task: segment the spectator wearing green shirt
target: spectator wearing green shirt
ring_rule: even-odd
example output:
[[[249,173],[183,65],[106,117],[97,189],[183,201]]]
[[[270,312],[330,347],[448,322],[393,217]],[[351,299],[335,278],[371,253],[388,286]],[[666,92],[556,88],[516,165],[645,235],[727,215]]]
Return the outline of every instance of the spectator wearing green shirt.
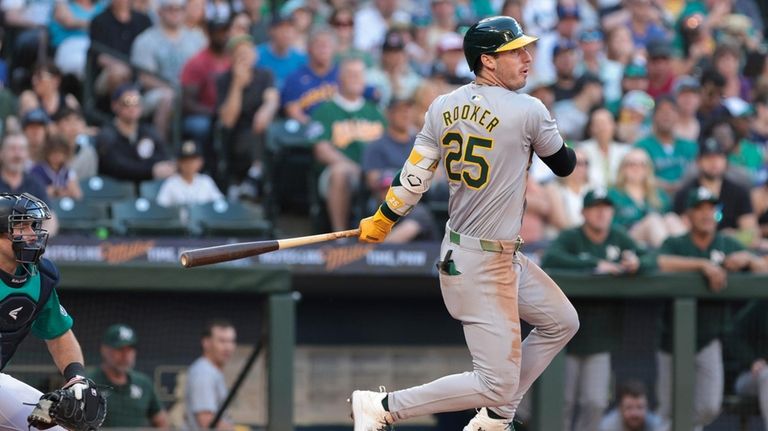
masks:
[[[657,260],[659,269],[665,272],[699,272],[704,276],[711,291],[718,292],[727,286],[727,273],[733,271],[765,272],[767,268],[764,260],[745,250],[739,242],[717,231],[717,222],[716,218],[718,199],[708,188],[699,187],[687,194],[686,213],[690,223],[690,233],[667,239],[660,248]],[[693,417],[695,425],[702,427],[712,422],[719,414],[723,396],[724,382],[724,370],[720,337],[725,321],[725,310],[720,302],[699,301],[697,313],[697,352],[694,365],[696,370]],[[659,414],[668,420],[671,413],[672,397],[672,367],[670,323],[670,316],[665,312],[661,349],[658,353],[657,382]]]
[[[103,427],[108,428],[143,427],[168,428],[169,423],[167,414],[160,402],[151,380],[148,376],[133,369],[135,365],[137,338],[133,329],[125,324],[114,324],[105,331],[100,349],[102,360],[101,366],[97,369],[91,370],[87,375],[98,385],[107,387],[109,406]]]
[[[615,206],[614,224],[628,231],[630,237],[642,244],[657,248],[668,236],[681,234],[685,232],[686,228],[679,216],[671,211],[670,199],[666,192],[658,186],[649,157],[645,151],[634,147],[622,160],[619,166],[616,185],[608,191]]]
[[[765,149],[761,147],[750,139],[750,128],[751,122],[755,115],[755,111],[747,102],[740,98],[736,97],[731,97],[724,100],[723,104],[728,112],[728,123],[731,127],[732,133],[732,145],[730,149],[728,157],[729,165],[739,167],[745,170],[749,178],[750,182],[749,186],[758,185],[765,181],[765,177],[759,177],[760,170],[763,168],[764,162]]]
[[[678,107],[674,98],[667,96],[662,96],[656,100],[654,108],[652,133],[636,142],[636,146],[646,151],[653,162],[655,174],[661,186],[669,193],[673,193],[679,186],[687,165],[694,161],[698,152],[697,143],[676,137],[674,132],[678,117]]]
[[[620,302],[612,301],[586,301],[574,300],[573,303],[579,314],[581,323],[580,330],[567,345],[565,389],[564,422],[563,431],[596,431],[609,402],[610,384],[610,354],[621,336],[622,318]],[[562,269],[617,276],[636,273],[640,270],[654,264],[652,260],[644,259],[641,264],[638,246],[623,230],[612,225],[615,205],[605,189],[597,189],[588,192],[584,197],[582,213],[585,221],[581,226],[562,231],[549,247],[542,260],[542,267],[548,269]],[[578,416],[572,418],[577,410]]]
[[[374,104],[365,100],[363,94],[365,87],[365,64],[360,58],[348,58],[342,61],[339,70],[339,91],[328,101],[322,103],[312,113],[312,122],[320,126],[310,128],[318,130],[318,136],[309,136],[315,138],[314,155],[317,162],[325,167],[318,178],[318,191],[321,197],[325,199],[332,230],[348,229],[350,220],[352,198],[360,186],[362,155],[368,144],[382,137],[385,129],[385,120],[382,114]]]

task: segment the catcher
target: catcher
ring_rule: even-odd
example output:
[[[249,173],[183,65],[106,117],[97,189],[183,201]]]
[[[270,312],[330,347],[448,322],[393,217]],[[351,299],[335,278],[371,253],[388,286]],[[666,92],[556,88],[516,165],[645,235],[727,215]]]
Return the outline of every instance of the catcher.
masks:
[[[0,198],[0,370],[6,366],[17,348],[29,332],[44,340],[56,365],[63,375],[66,382],[62,389],[45,394],[6,374],[0,373],[0,430],[48,429],[57,425],[69,430],[85,431],[98,429],[106,415],[106,400],[96,389],[94,384],[84,377],[83,353],[71,329],[73,321],[59,302],[55,289],[59,281],[59,273],[53,262],[41,258],[46,246],[48,234],[42,225],[52,215],[43,201],[29,194],[11,194],[1,193]]]

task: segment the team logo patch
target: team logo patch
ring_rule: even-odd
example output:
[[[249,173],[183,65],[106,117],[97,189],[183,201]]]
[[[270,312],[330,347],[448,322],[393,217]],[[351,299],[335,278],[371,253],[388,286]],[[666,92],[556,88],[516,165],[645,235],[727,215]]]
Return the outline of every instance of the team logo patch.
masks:
[[[143,396],[143,391],[141,387],[137,385],[133,384],[130,387],[130,397],[134,399],[139,399]]]
[[[418,187],[422,185],[422,181],[420,178],[413,174],[408,174],[405,178],[409,185],[413,187]]]
[[[14,320],[17,320],[18,316],[18,314],[22,309],[23,311],[23,306],[21,306],[17,308],[12,310],[9,312],[9,316]]]

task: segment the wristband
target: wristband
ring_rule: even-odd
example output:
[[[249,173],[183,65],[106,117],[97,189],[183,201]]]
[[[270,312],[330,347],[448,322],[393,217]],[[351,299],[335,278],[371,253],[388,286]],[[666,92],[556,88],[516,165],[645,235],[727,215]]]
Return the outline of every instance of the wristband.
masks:
[[[66,366],[62,374],[67,382],[71,381],[73,379],[78,376],[83,376],[85,373],[84,365],[78,362],[73,362]]]

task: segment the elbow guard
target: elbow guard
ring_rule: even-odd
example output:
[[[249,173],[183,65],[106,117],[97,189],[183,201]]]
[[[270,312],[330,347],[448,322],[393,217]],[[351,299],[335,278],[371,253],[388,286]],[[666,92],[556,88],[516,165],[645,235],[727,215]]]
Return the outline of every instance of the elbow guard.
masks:
[[[576,156],[574,150],[563,144],[563,146],[555,153],[549,156],[540,158],[558,177],[566,177],[572,173],[576,165]]]

